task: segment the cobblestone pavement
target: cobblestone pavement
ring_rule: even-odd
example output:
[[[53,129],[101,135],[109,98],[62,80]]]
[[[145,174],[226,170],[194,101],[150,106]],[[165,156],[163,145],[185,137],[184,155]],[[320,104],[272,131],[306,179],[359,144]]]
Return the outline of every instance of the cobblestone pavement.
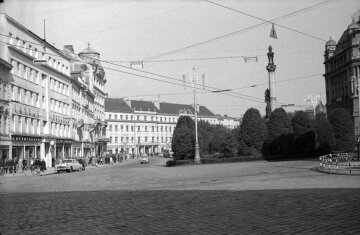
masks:
[[[164,191],[160,190],[152,191],[113,191],[46,193],[30,193],[8,194],[1,195],[0,200],[1,213],[0,220],[0,230],[2,234],[150,234],[360,234],[360,216],[359,189],[296,189],[292,190],[223,191]]]
[[[260,162],[173,167],[173,168],[162,167],[167,159],[150,159],[150,164],[139,164],[137,160],[119,165],[97,167],[82,172],[55,174],[39,176],[0,177],[0,234],[7,234],[360,234],[360,180],[358,176],[344,176],[323,174],[312,170],[319,163],[315,161]]]

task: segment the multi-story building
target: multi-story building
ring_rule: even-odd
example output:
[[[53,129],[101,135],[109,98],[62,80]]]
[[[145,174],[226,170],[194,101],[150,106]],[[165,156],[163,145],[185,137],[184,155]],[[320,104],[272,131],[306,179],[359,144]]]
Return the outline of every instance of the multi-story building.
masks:
[[[72,135],[73,140],[72,149],[72,156],[87,157],[99,155],[105,150],[106,142],[107,142],[105,134],[106,129],[105,114],[105,94],[104,89],[106,81],[105,73],[100,63],[100,53],[90,48],[90,45],[78,55],[75,53],[72,45],[68,45],[64,47],[63,53],[71,60],[72,94],[72,118],[73,116]]]
[[[18,160],[33,158],[40,158],[45,160],[47,166],[52,166],[56,158],[83,156],[95,153],[96,146],[99,153],[102,149],[105,139],[105,124],[103,116],[104,112],[104,95],[105,73],[95,60],[88,62],[84,60],[80,64],[85,64],[79,80],[74,69],[75,60],[65,51],[61,51],[38,36],[21,24],[5,14],[0,14],[0,39],[6,43],[0,44],[0,67],[1,85],[5,84],[5,93],[1,92],[1,106],[3,110],[10,110],[2,113],[2,118],[7,115],[7,124],[2,126],[0,144],[4,158]],[[83,56],[87,58],[92,56],[85,51]],[[79,140],[81,144],[80,151],[77,150]],[[87,131],[80,130],[79,125]],[[84,125],[80,125],[82,118]],[[99,54],[95,54],[98,59]],[[83,150],[88,147],[88,151]]]
[[[1,58],[12,65],[10,77],[11,81],[10,94],[10,115],[11,123],[9,126],[9,132],[11,136],[11,142],[9,146],[9,157],[18,160],[25,158],[30,158],[40,156],[46,161],[47,166],[52,165],[53,158],[58,154],[65,155],[70,154],[71,140],[71,128],[70,124],[71,112],[71,90],[70,61],[60,51],[50,44],[7,15],[5,14],[0,14],[0,29],[2,41],[7,43],[0,46]]]
[[[330,38],[330,40],[326,42],[324,58],[325,74],[324,73],[326,88],[326,103],[328,114],[335,108],[340,107],[347,109],[348,110],[353,119],[355,128],[355,134],[360,135],[359,116],[359,102],[358,83],[360,75],[360,24],[359,11],[353,15],[352,22],[343,33],[338,42],[337,42]]]
[[[106,120],[108,124],[107,129],[107,135],[110,140],[107,150],[113,153],[120,152],[126,152],[135,154],[140,153],[150,153],[161,152],[162,150],[171,148],[172,135],[178,120],[181,115],[188,115],[194,118],[194,107],[190,105],[136,100],[127,100],[115,98],[105,98],[105,105]],[[219,124],[225,120],[223,119],[219,121],[219,117],[203,106],[199,106],[198,111],[198,120],[204,120],[212,124]],[[235,128],[235,125],[228,125]]]
[[[10,88],[10,72],[12,68],[11,64],[4,60],[0,58],[0,160],[8,158],[9,154],[9,147],[11,142],[10,131]]]

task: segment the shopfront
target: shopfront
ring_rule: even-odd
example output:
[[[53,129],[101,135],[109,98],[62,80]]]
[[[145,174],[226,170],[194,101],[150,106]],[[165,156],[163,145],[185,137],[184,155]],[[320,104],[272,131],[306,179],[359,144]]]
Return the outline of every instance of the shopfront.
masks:
[[[31,159],[40,159],[41,139],[41,137],[37,137],[23,136],[13,135],[12,138],[12,142],[10,146],[9,147],[9,154],[10,152],[10,147],[11,149],[11,156],[14,161],[18,162],[24,160],[26,160],[28,164],[29,163]]]
[[[57,139],[56,142],[56,158],[66,159],[71,157],[71,150],[72,140],[70,139]]]
[[[83,158],[89,158],[93,156],[95,156],[95,143],[83,142],[85,143],[82,143],[83,154],[82,155]]]
[[[72,153],[71,158],[78,158],[82,157],[82,143],[77,141],[73,141],[72,144]]]

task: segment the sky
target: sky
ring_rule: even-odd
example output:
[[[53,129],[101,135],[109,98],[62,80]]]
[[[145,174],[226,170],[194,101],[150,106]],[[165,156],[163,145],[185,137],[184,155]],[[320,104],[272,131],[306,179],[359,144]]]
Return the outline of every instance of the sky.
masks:
[[[204,74],[205,90],[197,89],[197,102],[217,114],[239,117],[249,108],[257,108],[261,114],[265,114],[264,92],[268,86],[268,73],[266,69],[268,62],[267,54],[269,45],[273,48],[275,65],[276,89],[278,105],[292,104],[299,105],[308,105],[305,101],[308,95],[321,95],[323,103],[326,103],[324,73],[324,55],[325,43],[331,37],[337,41],[351,22],[351,15],[360,8],[360,1],[356,0],[235,0],[176,0],[172,1],[160,0],[25,0],[5,0],[0,6],[0,12],[7,14],[41,37],[44,35],[44,18],[46,23],[46,40],[60,49],[65,45],[73,45],[76,53],[82,52],[90,42],[90,47],[100,52],[102,63],[105,69],[107,81],[105,91],[111,97],[189,104],[194,102],[193,90],[189,82],[183,83],[183,73],[194,67]],[[287,14],[291,15],[273,21],[278,39],[269,37],[272,25],[269,21]],[[319,3],[325,4],[294,14],[289,14]],[[134,70],[128,68],[131,61],[143,61],[143,65],[133,65]],[[214,92],[210,91],[230,89],[232,91]],[[246,62],[243,57],[253,58]],[[257,27],[251,27],[261,23],[265,23]]]

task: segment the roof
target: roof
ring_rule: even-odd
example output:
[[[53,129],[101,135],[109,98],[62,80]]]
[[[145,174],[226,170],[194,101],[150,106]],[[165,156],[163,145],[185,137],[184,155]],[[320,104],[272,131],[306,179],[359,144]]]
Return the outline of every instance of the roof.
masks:
[[[334,45],[332,46],[336,45],[336,41],[334,40],[330,37],[330,41],[329,39],[326,43],[326,47],[327,46]]]
[[[192,113],[194,113],[194,108],[190,105],[181,104],[167,103],[162,103],[164,102],[160,103],[160,113],[169,114],[179,114],[181,110],[182,111],[189,111]]]
[[[199,106],[199,115],[204,116],[217,116],[209,110],[209,109],[204,106]]]
[[[358,23],[354,22],[352,22],[348,27],[348,29],[360,29],[360,25]]]
[[[184,104],[165,103],[160,103],[160,113],[169,114],[178,114],[182,111],[186,111],[192,113],[194,113],[194,109],[193,106]],[[215,116],[213,117],[217,116],[209,110],[209,109],[204,106],[199,106],[199,109],[198,114],[201,116]]]
[[[120,98],[105,98],[105,112],[133,112],[132,108],[122,99]]]
[[[180,112],[192,113],[193,115],[194,111],[193,106],[187,104],[183,104],[169,103],[163,102],[159,103],[159,109],[155,106],[154,102],[150,101],[135,100],[131,100],[128,102],[124,101],[124,99],[120,98],[105,98],[105,112],[126,112],[130,113],[136,111],[145,111],[155,112],[161,114],[172,114],[179,115]],[[201,116],[216,117],[216,115],[204,106],[199,106],[199,110],[198,114]]]
[[[86,48],[81,52],[78,54],[96,54],[100,55],[100,53],[99,52],[95,50],[90,47],[90,45],[89,43],[87,48]]]
[[[149,101],[133,100],[131,100],[131,108],[135,110],[133,111],[146,111],[159,112],[159,111],[156,107],[153,102]]]

